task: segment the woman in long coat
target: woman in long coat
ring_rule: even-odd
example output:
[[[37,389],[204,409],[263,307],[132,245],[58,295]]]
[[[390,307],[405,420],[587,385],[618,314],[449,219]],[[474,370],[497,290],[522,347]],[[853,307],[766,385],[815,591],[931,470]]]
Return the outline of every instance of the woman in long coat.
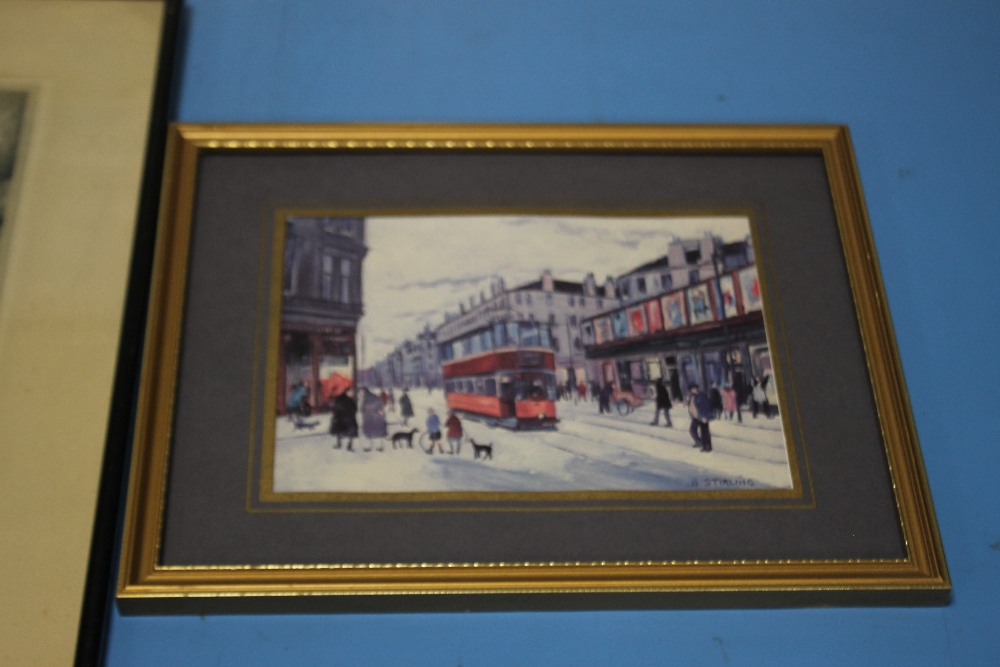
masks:
[[[737,394],[733,387],[726,385],[721,390],[721,394],[723,405],[723,411],[727,419],[732,420],[733,416],[737,409]]]
[[[408,389],[404,388],[399,402],[400,404],[401,416],[403,419],[403,423],[404,427],[408,426],[408,419],[414,417],[414,412],[411,400],[408,394]]]
[[[387,437],[387,425],[384,413],[384,407],[379,397],[365,388],[362,406],[362,430],[364,435],[369,441],[369,446],[365,451],[370,451],[373,445],[372,440],[381,439]],[[381,443],[377,451],[383,451],[384,447]]]
[[[341,439],[346,436],[348,440],[346,451],[353,451],[353,439],[358,436],[358,426],[356,416],[358,408],[357,404],[351,395],[352,389],[347,389],[336,397],[333,402],[330,429],[330,434],[336,437],[337,441],[333,448],[341,448]]]
[[[665,426],[672,429],[672,424],[670,410],[672,403],[670,398],[669,391],[663,378],[656,379],[655,386],[655,407],[654,418],[650,425],[658,425],[660,411],[662,410],[665,416]]]

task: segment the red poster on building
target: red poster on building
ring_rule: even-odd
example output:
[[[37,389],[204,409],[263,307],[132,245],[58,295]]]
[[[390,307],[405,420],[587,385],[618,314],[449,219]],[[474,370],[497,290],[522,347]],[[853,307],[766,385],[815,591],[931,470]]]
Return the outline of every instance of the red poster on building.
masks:
[[[646,315],[649,331],[653,332],[661,330],[663,326],[659,300],[654,299],[646,302],[644,306],[646,310]]]
[[[630,336],[645,334],[648,330],[644,308],[641,305],[626,309],[628,326],[628,331]]]

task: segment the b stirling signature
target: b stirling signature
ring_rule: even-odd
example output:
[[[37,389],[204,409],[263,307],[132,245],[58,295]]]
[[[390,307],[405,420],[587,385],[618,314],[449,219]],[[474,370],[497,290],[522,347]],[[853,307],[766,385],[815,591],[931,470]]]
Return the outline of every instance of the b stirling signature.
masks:
[[[730,489],[746,488],[755,488],[757,484],[755,480],[742,477],[694,477],[691,481],[690,488]]]

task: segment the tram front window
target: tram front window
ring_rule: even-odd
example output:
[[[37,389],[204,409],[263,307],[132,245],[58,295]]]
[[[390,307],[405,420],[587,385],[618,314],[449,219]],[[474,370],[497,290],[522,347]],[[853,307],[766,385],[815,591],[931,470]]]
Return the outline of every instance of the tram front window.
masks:
[[[522,378],[517,381],[517,400],[531,400],[535,401],[546,400],[555,400],[556,390],[554,376],[546,374],[524,374]]]

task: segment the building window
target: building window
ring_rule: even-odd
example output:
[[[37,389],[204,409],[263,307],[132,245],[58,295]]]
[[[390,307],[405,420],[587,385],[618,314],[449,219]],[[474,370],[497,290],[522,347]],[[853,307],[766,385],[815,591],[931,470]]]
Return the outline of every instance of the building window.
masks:
[[[699,271],[697,270],[691,270],[688,275],[689,279],[689,284],[693,284],[699,282],[700,278]]]
[[[667,291],[672,289],[672,275],[668,273],[661,274],[661,283],[663,291]]]
[[[519,324],[516,322],[509,322],[506,324],[507,332],[507,337],[506,335],[507,345],[516,346],[520,343]]]
[[[622,298],[629,299],[629,285],[627,281],[623,281],[620,286],[620,293]]]
[[[577,350],[581,350],[582,348],[581,338],[577,337],[574,340],[574,346]]]
[[[521,344],[525,346],[539,346],[541,343],[539,332],[537,327],[532,323],[528,323],[523,326],[521,332]]]
[[[289,236],[286,241],[285,253],[283,269],[283,290],[286,295],[293,295],[297,292],[298,276],[301,254],[299,251],[299,242],[293,237]]]
[[[569,324],[574,327],[577,326],[577,317],[576,315],[572,315],[570,316],[569,317]]]
[[[549,313],[548,320],[549,324],[554,325],[556,322],[556,317],[554,313]]]
[[[350,295],[351,259],[341,259],[340,299],[342,303],[350,303],[351,301]]]
[[[532,299],[530,293],[526,294],[525,295],[525,301],[526,305],[531,305],[532,303]]]
[[[643,276],[636,279],[636,289],[638,294],[646,294],[647,289],[646,284],[646,280]]]
[[[596,302],[596,308],[598,309],[602,309],[603,307],[603,299],[597,297]]]
[[[687,264],[698,264],[701,260],[701,251],[699,247],[698,249],[690,250],[685,252],[685,257]]]
[[[518,306],[522,304],[522,295],[518,292],[515,296],[515,302]]]
[[[351,219],[341,219],[339,222],[339,232],[343,235],[352,237],[356,235],[355,221]]]
[[[507,338],[505,328],[503,323],[495,323],[493,329],[493,335],[496,347],[504,347],[507,343]]]
[[[569,295],[571,296],[568,296],[568,305],[572,307],[573,306],[575,305],[575,299],[573,295]]]
[[[335,293],[334,290],[334,257],[327,255],[323,255],[321,261],[321,298],[328,301],[333,301]]]
[[[580,307],[584,307],[586,306],[585,297],[581,297],[583,296],[579,297],[579,305]]]
[[[551,305],[553,301],[553,297],[551,293],[546,293],[545,298],[546,303],[547,305]]]

